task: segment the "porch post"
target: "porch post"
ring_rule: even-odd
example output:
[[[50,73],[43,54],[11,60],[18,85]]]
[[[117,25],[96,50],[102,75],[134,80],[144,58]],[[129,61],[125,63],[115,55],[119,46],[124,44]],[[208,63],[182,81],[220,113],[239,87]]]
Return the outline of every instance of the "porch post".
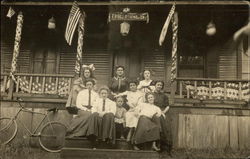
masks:
[[[173,81],[171,84],[170,89],[170,98],[169,103],[170,105],[174,105],[175,97],[176,88],[177,84],[177,81]]]
[[[177,82],[178,68],[178,59],[177,50],[178,34],[178,13],[176,12],[174,12],[174,14],[171,20],[172,20],[172,33],[173,31],[172,40],[172,53],[171,74],[171,88],[170,101],[170,105],[173,105],[174,103],[175,94],[177,86]]]
[[[11,77],[9,80],[10,83],[8,91],[8,95],[7,99],[10,99],[8,100],[12,99],[13,95],[14,87],[14,81]]]

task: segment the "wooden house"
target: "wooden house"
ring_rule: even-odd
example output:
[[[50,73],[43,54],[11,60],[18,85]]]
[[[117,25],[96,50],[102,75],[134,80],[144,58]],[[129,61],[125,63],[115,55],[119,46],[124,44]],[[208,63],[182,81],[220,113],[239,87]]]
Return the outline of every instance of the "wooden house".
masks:
[[[173,148],[182,148],[205,149],[212,148],[216,149],[229,147],[235,149],[245,149],[249,151],[250,143],[248,139],[250,132],[250,108],[249,104],[250,96],[250,68],[249,35],[244,37],[238,41],[233,40],[234,33],[249,22],[249,4],[243,1],[232,1],[228,2],[218,1],[176,1],[176,8],[179,20],[178,33],[178,71],[177,78],[173,84],[170,80],[171,71],[172,30],[169,28],[162,47],[158,43],[161,30],[173,2],[165,1],[126,1],[122,2],[116,1],[102,1],[98,2],[92,1],[78,1],[80,8],[85,11],[86,15],[83,51],[83,64],[95,64],[95,75],[99,85],[107,85],[114,72],[115,65],[123,65],[126,69],[126,76],[132,79],[138,78],[140,73],[146,68],[153,70],[153,79],[159,79],[165,81],[165,91],[171,102],[171,109],[169,113],[168,121],[171,125],[171,129],[173,136]],[[77,35],[74,35],[71,47],[66,42],[64,36],[66,25],[72,2],[64,1],[51,1],[28,2],[24,1],[12,2],[1,2],[1,116],[10,115],[9,111],[17,108],[16,100],[19,96],[24,99],[26,106],[43,112],[45,107],[59,106],[62,110],[57,119],[67,122],[72,117],[63,110],[74,75],[74,68],[76,59]],[[147,12],[149,16],[149,22],[141,21],[129,21],[130,29],[128,35],[123,36],[120,31],[120,21],[114,21],[108,22],[108,14],[114,12],[120,12],[127,6],[131,12],[142,13]],[[8,79],[10,73],[16,26],[16,16],[18,11],[22,11],[24,16],[20,52],[17,64],[17,84]],[[217,32],[213,35],[206,34],[207,26],[210,22],[214,23]],[[10,5],[15,9],[16,13],[11,19],[6,17]],[[54,16],[56,26],[54,30],[48,28],[48,20]],[[31,114],[30,118],[26,116],[23,120],[33,118]],[[211,137],[204,140],[203,135]]]

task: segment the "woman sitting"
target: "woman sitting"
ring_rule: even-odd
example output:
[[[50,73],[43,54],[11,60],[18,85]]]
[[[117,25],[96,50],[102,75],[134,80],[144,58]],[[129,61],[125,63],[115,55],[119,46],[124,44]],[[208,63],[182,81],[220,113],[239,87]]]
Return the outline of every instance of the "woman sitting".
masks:
[[[89,118],[92,113],[91,114],[93,103],[98,99],[98,95],[93,89],[95,83],[93,80],[89,79],[90,80],[86,80],[84,84],[85,84],[86,87],[87,88],[82,90],[78,93],[76,101],[76,105],[78,109],[77,116],[72,119],[70,126],[67,132],[68,137],[72,137],[85,136],[88,128],[88,124]]]
[[[162,112],[161,111],[158,107],[154,105],[154,97],[153,93],[149,92],[151,93],[146,93],[145,97],[146,99],[146,103],[142,103],[138,106],[137,111],[138,111],[139,119],[135,132],[133,139],[134,147],[135,150],[139,150],[140,149],[136,146],[139,144],[142,144],[148,142],[152,142],[152,149],[156,151],[157,151],[161,150],[157,147],[156,143],[159,139],[160,141],[160,127],[158,123],[154,122],[154,118],[158,118],[160,117]]]
[[[111,80],[109,84],[109,88],[111,91],[111,93],[109,97],[110,99],[115,100],[114,97],[115,96],[118,94],[126,91],[128,87],[128,81],[126,77],[125,76],[124,72],[125,68],[122,66],[117,66],[116,68],[116,72],[115,72],[116,74]],[[124,109],[128,109],[129,108],[125,105],[122,106],[126,108]]]
[[[92,113],[93,113],[90,117],[88,130],[87,132],[87,136],[93,136],[94,138],[101,139],[101,141],[103,141],[110,142],[114,144],[115,142],[115,124],[114,119],[116,111],[116,103],[111,100],[106,97],[108,97],[109,89],[106,87],[102,87],[101,89],[100,87],[99,96],[100,96],[93,105],[92,109]]]
[[[137,85],[137,89],[144,93],[153,92],[155,88],[153,85],[153,80],[151,78],[151,74],[152,74],[150,70],[145,69],[142,74],[142,79],[144,79],[140,81],[138,87]]]
[[[88,80],[90,79],[94,80],[94,81],[96,85],[96,79],[94,77],[93,73],[94,67],[93,65],[87,66],[84,65],[82,71],[81,77],[75,78],[75,80],[73,82],[70,94],[69,95],[66,105],[66,107],[70,113],[76,114],[75,109],[69,109],[72,108],[76,108],[76,99],[78,94],[82,89],[86,88],[85,84],[87,79]],[[70,111],[74,110],[73,111],[73,112]]]
[[[169,131],[167,126],[166,119],[165,115],[167,111],[168,111],[170,107],[169,106],[169,102],[168,98],[164,92],[163,93],[164,83],[163,81],[157,81],[156,80],[155,85],[154,98],[155,96],[154,104],[160,108],[162,112],[162,116],[159,118],[154,120],[161,126],[161,146],[165,145],[169,146],[166,148],[170,148],[171,146],[170,136],[169,138],[170,134],[171,135]]]

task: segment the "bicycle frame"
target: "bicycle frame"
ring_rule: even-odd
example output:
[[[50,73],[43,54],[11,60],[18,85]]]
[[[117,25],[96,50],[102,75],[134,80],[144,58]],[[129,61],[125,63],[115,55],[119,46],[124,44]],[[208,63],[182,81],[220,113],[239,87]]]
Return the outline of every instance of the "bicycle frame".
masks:
[[[34,131],[30,130],[29,131],[29,127],[28,129],[27,127],[20,119],[19,121],[29,134],[29,135],[33,137],[35,136],[39,136],[41,134],[37,133],[37,131],[40,127],[45,119],[47,118],[48,122],[51,122],[51,119],[50,121],[48,114],[50,113],[44,113],[32,111],[25,108],[19,103],[21,107],[16,114],[12,119],[18,120],[17,119],[17,118],[21,111],[22,112],[26,112],[34,114],[39,114],[44,116],[42,120],[40,122],[36,127]]]

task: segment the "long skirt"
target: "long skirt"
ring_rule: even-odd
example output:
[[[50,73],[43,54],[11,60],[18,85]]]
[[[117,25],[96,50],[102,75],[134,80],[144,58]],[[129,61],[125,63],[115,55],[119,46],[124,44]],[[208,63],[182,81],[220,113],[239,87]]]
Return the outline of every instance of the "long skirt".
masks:
[[[66,107],[76,106],[76,100],[78,93],[83,89],[79,86],[81,85],[75,85],[77,84],[73,85],[73,86],[69,94],[69,96],[66,103]]]
[[[157,124],[160,128],[160,139],[161,141],[166,143],[168,139],[167,137],[168,135],[168,131],[166,121],[164,117],[162,116],[159,117],[153,116],[152,121]]]
[[[116,135],[115,127],[114,116],[112,113],[107,113],[102,116],[104,117],[100,117],[98,113],[93,113],[90,117],[88,130],[87,132],[87,136],[89,136],[93,135],[97,137],[97,138],[102,140],[103,141],[107,140],[107,139],[112,141],[113,145],[115,143]]]
[[[78,115],[72,119],[69,129],[67,131],[67,136],[69,137],[73,137],[86,136],[87,130],[89,126],[88,127],[89,123],[89,119],[90,119],[89,117],[91,116],[91,112],[87,111],[79,110],[78,113]]]
[[[133,142],[136,144],[142,144],[142,143],[155,141],[160,139],[160,127],[154,122],[153,122],[151,118],[144,116],[140,116],[139,119],[135,132],[133,139]]]
[[[125,113],[127,114],[124,116],[126,116],[125,120],[126,118],[126,127],[133,128],[135,128],[137,125],[138,121],[138,117],[136,117],[136,113],[133,111],[129,111]]]

